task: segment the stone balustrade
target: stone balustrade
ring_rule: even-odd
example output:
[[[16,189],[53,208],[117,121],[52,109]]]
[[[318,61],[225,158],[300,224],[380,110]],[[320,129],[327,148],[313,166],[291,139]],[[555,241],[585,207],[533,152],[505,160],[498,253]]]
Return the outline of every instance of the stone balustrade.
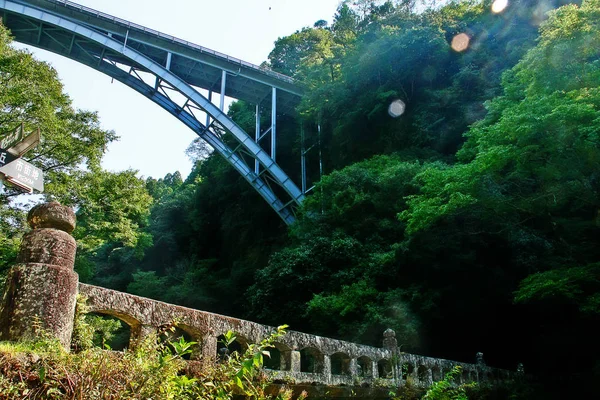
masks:
[[[415,385],[426,387],[439,380],[456,365],[462,366],[462,382],[494,381],[511,378],[511,374],[507,371],[491,368],[484,365],[469,364],[405,353],[398,353],[397,348],[378,348],[294,331],[290,331],[279,340],[271,351],[272,358],[266,361],[267,375],[275,381],[292,382],[296,383],[336,385],[385,386],[401,385],[410,382]],[[131,344],[152,332],[157,332],[161,326],[169,325],[175,321],[176,327],[187,334],[199,346],[192,354],[192,359],[214,362],[219,356],[219,337],[229,331],[235,332],[239,348],[243,349],[249,343],[257,343],[274,332],[275,328],[253,322],[174,305],[104,288],[80,283],[78,292],[86,297],[90,311],[119,318],[131,327]],[[393,338],[393,331],[387,330],[387,334]]]
[[[191,309],[108,289],[81,283],[73,269],[76,244],[70,233],[75,227],[75,216],[73,211],[56,203],[48,203],[33,208],[27,218],[33,230],[24,237],[18,262],[9,272],[0,310],[0,340],[16,340],[35,335],[32,321],[37,320],[43,329],[58,338],[65,348],[69,349],[75,309],[75,299],[78,293],[86,297],[90,312],[116,317],[128,325],[131,333],[130,346],[148,335],[160,331],[161,327],[174,325],[197,344],[190,358],[206,363],[218,362],[228,351],[219,344],[219,338],[230,330],[236,333],[237,350],[242,351],[250,343],[257,343],[271,334],[275,329],[269,326],[203,311]],[[469,364],[399,352],[394,330],[388,329],[383,333],[383,348],[378,348],[292,331],[278,339],[265,362],[266,372],[274,382],[291,383],[298,385],[321,384],[331,386],[375,387],[407,385],[426,387],[439,380],[455,366],[462,366],[461,382],[495,382],[513,379],[515,375],[507,371],[487,367],[479,353],[477,364]]]

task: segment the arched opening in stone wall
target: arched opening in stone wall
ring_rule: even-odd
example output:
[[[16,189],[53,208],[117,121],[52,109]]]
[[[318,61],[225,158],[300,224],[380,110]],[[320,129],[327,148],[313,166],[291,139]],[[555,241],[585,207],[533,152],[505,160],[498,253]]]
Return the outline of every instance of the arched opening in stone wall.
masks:
[[[390,360],[386,359],[382,359],[377,362],[378,369],[378,374],[379,378],[388,379],[393,378],[393,370],[392,365]]]
[[[265,368],[273,370],[287,371],[291,371],[291,349],[287,346],[280,343],[274,343],[274,347],[268,349],[270,356],[264,356],[263,359]]]
[[[460,376],[461,379],[463,383],[469,383],[474,381],[477,379],[473,379],[474,373],[475,372],[469,369],[463,369],[462,373]]]
[[[243,354],[247,350],[248,346],[248,340],[244,337],[236,333],[234,342],[228,343],[224,334],[217,337],[217,359],[223,360],[228,358],[236,354],[239,356]]]
[[[121,351],[127,349],[129,346],[132,330],[129,322],[122,318],[118,314],[110,312],[97,311],[88,313],[85,316],[84,321],[93,332],[93,345],[105,349],[107,348],[112,350]],[[77,342],[73,344],[77,347]]]
[[[344,375],[351,376],[350,365],[350,357],[346,354],[339,352],[334,354],[330,356],[331,364],[331,371],[332,375]]]
[[[414,365],[411,363],[404,363],[402,366],[402,378],[405,382],[408,378],[408,377],[412,375],[414,371]]]
[[[183,345],[187,344],[194,341],[191,334],[186,330],[181,327],[177,326],[162,326],[159,330],[160,334],[159,335],[160,340],[167,345],[167,346],[173,354],[179,354]],[[184,359],[191,360],[192,352],[184,352],[186,353],[180,356]],[[193,347],[190,347],[189,350],[193,351]],[[194,347],[199,345],[195,344]]]
[[[417,370],[417,376],[420,383],[424,383],[428,382],[429,378],[429,369],[425,366],[420,364]]]
[[[357,359],[357,375],[361,377],[372,377],[373,375],[373,363],[371,359],[365,356],[362,356]]]
[[[449,368],[443,368],[442,371],[442,379],[445,379],[447,374],[452,370]]]
[[[301,372],[316,373],[322,373],[324,364],[324,356],[320,351],[312,347],[308,347],[300,350],[301,362]]]
[[[436,382],[442,380],[442,378],[443,378],[441,369],[438,367],[436,366],[432,368],[432,378],[433,382]]]
[[[472,382],[476,382],[477,380],[477,372],[474,370],[470,370],[470,381]]]

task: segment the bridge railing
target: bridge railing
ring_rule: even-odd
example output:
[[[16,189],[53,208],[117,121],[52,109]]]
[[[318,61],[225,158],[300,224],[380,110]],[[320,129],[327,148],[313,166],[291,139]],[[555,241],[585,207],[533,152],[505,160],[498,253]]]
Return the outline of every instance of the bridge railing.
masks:
[[[271,351],[273,358],[266,363],[266,374],[275,381],[309,384],[376,386],[394,386],[410,384],[426,388],[442,377],[456,366],[463,368],[459,382],[493,382],[510,379],[512,374],[507,371],[489,367],[485,365],[464,363],[399,352],[397,347],[379,348],[293,331],[289,331]],[[170,304],[104,288],[80,283],[78,292],[86,296],[91,312],[115,316],[131,326],[131,344],[174,320],[177,328],[186,333],[191,339],[200,344],[191,358],[205,362],[218,362],[225,349],[219,342],[219,337],[228,331],[235,331],[239,348],[243,350],[248,343],[257,343],[274,331],[273,327],[252,322]],[[389,329],[385,334],[387,339],[395,334]]]
[[[264,74],[294,85],[295,80],[291,77],[246,61],[240,59],[176,37],[111,15],[82,5],[77,3],[66,0],[46,0],[46,1],[91,14],[99,18],[103,18],[128,28],[133,28],[188,47],[195,49],[202,53],[206,53],[218,57],[222,58],[232,63],[235,63],[245,67],[253,69]]]

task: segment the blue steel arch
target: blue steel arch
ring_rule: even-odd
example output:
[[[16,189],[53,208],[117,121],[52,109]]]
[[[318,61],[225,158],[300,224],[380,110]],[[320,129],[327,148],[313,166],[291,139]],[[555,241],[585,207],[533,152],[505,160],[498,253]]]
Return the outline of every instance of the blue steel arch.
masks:
[[[94,28],[38,6],[42,1],[0,0],[0,8],[3,12],[3,22],[12,32],[17,41],[45,49],[69,58],[93,68],[125,84],[156,103],[181,121],[215,149],[221,155],[247,180],[288,225],[294,221],[293,209],[303,201],[304,195],[300,190],[269,154],[221,110],[183,79],[155,60],[128,46],[126,36],[123,41],[113,38],[111,33]],[[145,82],[141,73],[151,74],[154,78],[154,85]],[[175,91],[186,100],[179,105],[173,95]],[[256,161],[263,167],[262,172],[249,166]],[[270,181],[284,190],[274,191]],[[198,114],[205,116],[208,123],[201,122]],[[57,1],[47,1],[56,5]],[[252,159],[250,165],[246,159]],[[279,198],[286,195],[284,200]]]

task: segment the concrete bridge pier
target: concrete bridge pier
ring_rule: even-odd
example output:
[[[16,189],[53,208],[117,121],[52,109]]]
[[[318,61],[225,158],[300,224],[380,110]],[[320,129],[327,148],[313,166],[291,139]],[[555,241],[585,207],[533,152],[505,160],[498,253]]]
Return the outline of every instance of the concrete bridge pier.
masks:
[[[73,271],[76,249],[76,241],[70,234],[75,228],[76,220],[74,211],[55,202],[35,206],[29,213],[27,219],[28,223],[33,230],[24,236],[16,264],[8,273],[5,290],[0,305],[0,339],[13,341],[37,337],[46,332],[57,338],[67,351],[70,347],[78,285],[78,274]]]

